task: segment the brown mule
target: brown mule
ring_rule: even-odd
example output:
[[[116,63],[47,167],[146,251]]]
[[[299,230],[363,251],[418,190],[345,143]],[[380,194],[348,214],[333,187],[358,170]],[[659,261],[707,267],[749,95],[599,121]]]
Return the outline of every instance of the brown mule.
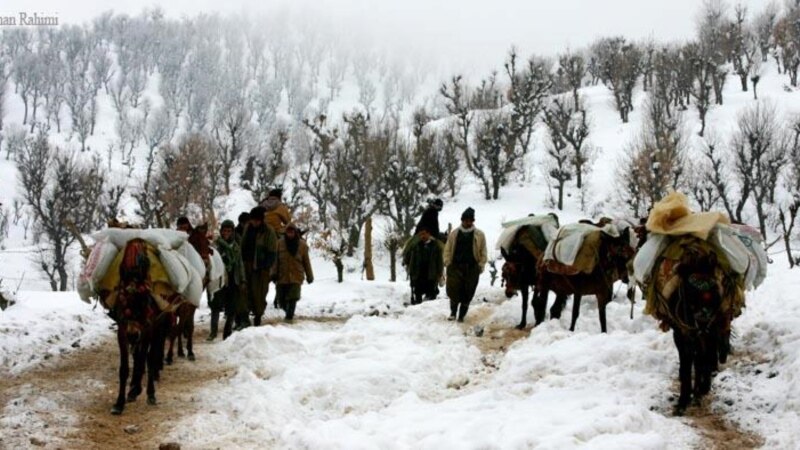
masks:
[[[613,286],[615,282],[620,280],[628,282],[627,264],[632,259],[634,252],[630,242],[630,229],[625,227],[617,238],[602,234],[598,253],[600,257],[592,273],[562,274],[552,272],[552,266],[548,267],[541,263],[538,269],[538,277],[537,288],[545,303],[549,291],[553,291],[556,295],[556,300],[550,311],[552,318],[559,318],[569,294],[574,296],[570,331],[574,331],[580,311],[580,303],[583,295],[593,295],[597,298],[600,322],[602,332],[607,332],[606,317],[606,305],[613,300]]]

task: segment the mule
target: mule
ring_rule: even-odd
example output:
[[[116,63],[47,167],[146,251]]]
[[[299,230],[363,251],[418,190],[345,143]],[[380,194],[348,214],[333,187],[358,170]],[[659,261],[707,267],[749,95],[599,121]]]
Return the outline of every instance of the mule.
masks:
[[[593,271],[588,274],[580,273],[572,275],[567,275],[551,272],[541,262],[538,271],[537,289],[544,300],[538,300],[539,305],[546,304],[547,295],[551,291],[556,294],[556,300],[550,310],[551,318],[559,318],[564,307],[568,296],[573,295],[573,304],[570,331],[574,331],[580,311],[580,304],[583,296],[593,295],[597,298],[600,324],[602,333],[607,332],[606,307],[613,299],[613,287],[615,282],[620,280],[629,283],[627,266],[634,254],[634,250],[631,244],[630,229],[626,227],[620,233],[620,237],[613,237],[602,233],[599,251],[600,258]]]
[[[715,253],[711,252],[706,255],[691,255],[680,262],[676,268],[680,281],[679,286],[668,300],[669,315],[663,321],[673,329],[673,339],[679,354],[679,368],[680,394],[674,410],[675,415],[682,415],[692,399],[697,403],[710,391],[713,374],[718,371],[718,364],[726,361],[729,347],[731,316],[723,312],[722,307],[723,298],[717,284],[716,273],[718,265]],[[691,376],[694,368],[694,380]]]
[[[501,270],[502,284],[505,289],[506,298],[512,298],[518,291],[521,296],[521,321],[515,328],[521,330],[527,326],[527,317],[529,293],[534,292],[530,303],[534,310],[535,327],[545,320],[546,296],[542,296],[536,287],[538,259],[520,246],[513,244],[510,252],[500,249],[505,261]]]
[[[117,340],[120,353],[119,390],[116,402],[112,408],[111,413],[117,415],[122,414],[126,402],[133,402],[142,392],[142,378],[146,367],[148,376],[147,381],[147,395],[149,404],[156,404],[155,382],[160,372],[165,338],[170,322],[169,314],[162,310],[149,288],[148,277],[149,263],[145,241],[134,238],[125,245],[123,262],[120,266],[120,282],[115,292],[116,296],[114,303],[109,312],[117,327]],[[129,351],[133,356],[133,372],[129,391],[126,398],[125,389],[129,373]]]

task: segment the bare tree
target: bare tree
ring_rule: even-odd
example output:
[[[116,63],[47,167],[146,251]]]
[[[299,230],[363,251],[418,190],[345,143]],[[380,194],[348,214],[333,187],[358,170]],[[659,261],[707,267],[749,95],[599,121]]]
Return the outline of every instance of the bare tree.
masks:
[[[623,123],[627,123],[629,114],[633,109],[633,92],[642,69],[642,51],[634,43],[628,43],[626,39],[621,37],[602,38],[593,45],[593,52],[599,67],[599,75],[601,80],[613,93],[616,107]]]
[[[583,81],[587,74],[587,70],[585,60],[582,54],[574,52],[568,51],[559,56],[559,70],[563,72],[563,75],[567,85],[572,92],[574,104],[579,104],[578,90],[582,87]]]
[[[779,57],[784,70],[789,76],[791,86],[797,87],[798,69],[800,66],[800,30],[796,25],[800,17],[800,9],[794,9],[789,11],[786,15],[779,20],[774,29],[774,40],[777,48],[776,53]]]
[[[762,235],[766,240],[768,213],[768,205],[775,203],[775,190],[787,159],[792,140],[778,126],[775,104],[760,101],[740,112],[737,122],[738,128],[731,140],[730,146],[734,167],[734,178],[739,186],[739,196],[741,200],[736,207],[734,218],[738,221],[743,221],[742,213],[746,199],[750,198],[754,206]]]
[[[800,265],[800,258],[794,256],[791,245],[794,236],[798,215],[800,212],[800,146],[794,144],[787,160],[788,166],[784,172],[783,179],[783,185],[786,190],[786,198],[777,205],[777,216],[775,222],[779,225],[785,248],[790,268]]]
[[[97,227],[100,221],[101,203],[96,201],[86,201],[86,199],[97,199],[101,197],[105,180],[100,169],[98,159],[94,159],[91,165],[81,164],[76,157],[56,151],[50,146],[46,132],[42,129],[32,138],[27,141],[25,146],[17,156],[17,165],[24,198],[33,212],[35,231],[46,239],[40,244],[39,263],[42,270],[48,277],[52,290],[66,291],[68,287],[68,251],[76,238],[69,228],[74,225],[79,232],[88,232]]]
[[[222,164],[223,187],[226,194],[230,194],[231,190],[230,183],[234,168],[242,155],[250,130],[250,123],[251,115],[250,111],[244,103],[244,98],[235,96],[220,106],[214,122],[213,133],[216,145],[214,158]]]
[[[754,31],[757,37],[761,55],[761,61],[766,62],[773,44],[772,38],[774,30],[777,24],[780,10],[779,6],[775,1],[771,1],[764,8],[753,20],[753,25]]]
[[[622,200],[631,207],[632,212],[637,216],[641,216],[671,189],[676,189],[683,185],[685,174],[685,164],[686,142],[682,132],[680,114],[669,118],[664,112],[664,108],[651,99],[647,105],[647,114],[640,133],[626,148],[617,170]]]

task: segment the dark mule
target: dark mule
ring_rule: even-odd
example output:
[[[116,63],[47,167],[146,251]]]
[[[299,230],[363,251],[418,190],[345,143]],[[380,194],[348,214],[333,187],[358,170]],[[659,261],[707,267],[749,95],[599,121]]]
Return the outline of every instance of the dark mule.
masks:
[[[619,237],[614,237],[601,233],[598,262],[591,274],[580,273],[572,275],[566,275],[552,272],[543,266],[539,266],[537,288],[546,305],[547,292],[552,291],[556,294],[556,300],[550,311],[551,317],[558,319],[569,295],[574,296],[570,331],[574,331],[579,314],[582,296],[593,295],[597,298],[600,322],[602,332],[607,332],[606,317],[606,305],[613,300],[613,286],[616,281],[621,280],[628,283],[628,272],[627,265],[634,254],[630,238],[630,228],[625,228],[621,232]]]
[[[703,255],[698,255],[688,252],[676,268],[681,283],[668,300],[668,315],[661,318],[673,331],[673,338],[679,354],[679,363],[680,394],[675,410],[676,415],[682,415],[692,398],[697,402],[710,391],[712,375],[718,370],[718,363],[723,363],[727,360],[732,314],[723,312],[723,297],[718,286],[716,274],[719,267],[716,256],[713,252]],[[694,384],[692,384],[692,368],[694,368]]]
[[[536,288],[538,259],[522,246],[513,244],[510,252],[500,249],[505,261],[502,267],[502,282],[505,288],[505,294],[507,298],[513,297],[517,292],[521,293],[522,314],[520,323],[515,327],[520,330],[525,328],[527,324],[527,317],[529,293],[529,289],[533,291],[533,297],[530,304],[534,309],[535,326],[541,323],[545,320],[546,296],[541,296]]]
[[[127,399],[128,403],[134,401],[142,391],[142,377],[146,366],[148,372],[147,387],[148,404],[156,404],[154,383],[162,366],[161,361],[163,354],[164,343],[170,320],[169,315],[162,310],[150,290],[148,273],[150,268],[146,244],[142,239],[133,239],[126,244],[123,261],[120,266],[120,282],[115,292],[116,298],[109,314],[117,325],[117,339],[120,352],[119,391],[117,400],[111,410],[112,414],[121,414],[126,403],[125,386],[129,373],[129,350],[133,355],[133,373]]]

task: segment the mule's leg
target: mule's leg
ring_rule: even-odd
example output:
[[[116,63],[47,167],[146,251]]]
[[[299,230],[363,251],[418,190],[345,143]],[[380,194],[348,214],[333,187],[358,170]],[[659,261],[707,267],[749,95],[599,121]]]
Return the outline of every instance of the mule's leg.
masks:
[[[601,333],[607,333],[606,308],[607,304],[613,299],[613,288],[610,288],[605,294],[597,297],[598,305],[599,318],[601,327]]]
[[[179,331],[177,335],[177,346],[178,344],[177,356],[181,358],[185,358],[185,354],[183,348],[183,337],[184,333],[183,331],[186,325],[185,323],[180,323],[179,326]]]
[[[171,326],[169,333],[169,346],[167,354],[165,361],[167,365],[171,365],[173,362],[173,351],[174,343],[176,338],[175,331],[175,326]]]
[[[153,339],[153,345],[151,345],[147,354],[147,369],[148,373],[147,384],[147,401],[149,405],[156,405],[155,388],[155,381],[157,380],[160,367],[161,357],[159,349],[159,342],[161,342],[160,346],[163,350],[163,338],[159,335],[164,335],[156,330],[156,335]]]
[[[539,325],[545,320],[547,301],[548,292],[545,290],[540,290],[537,288],[533,288],[533,297],[531,301],[531,304],[534,310],[535,325]]]
[[[122,324],[118,324],[118,328],[117,335],[120,354],[119,381],[119,391],[116,403],[114,405],[111,410],[111,414],[118,415],[123,412],[125,404],[125,388],[129,372],[128,347],[126,331]]]
[[[134,349],[133,354],[133,372],[131,377],[130,388],[127,397],[127,402],[134,402],[138,396],[142,391],[142,378],[144,370],[146,354],[145,346],[143,342],[139,342]]]
[[[567,300],[568,295],[563,295],[557,294],[554,304],[550,307],[550,315],[551,319],[560,319],[561,313],[562,312]]]
[[[520,287],[521,299],[522,313],[521,322],[517,325],[516,329],[522,330],[526,327],[527,323],[528,299],[529,295],[528,286],[523,283]]]
[[[195,356],[193,352],[193,338],[194,320],[194,316],[195,310],[193,307],[189,315],[189,319],[187,323],[186,333],[187,347],[187,359],[190,361],[195,361]]]
[[[679,355],[679,370],[680,392],[679,398],[676,406],[674,410],[674,415],[682,415],[689,404],[691,398],[692,382],[692,367],[693,359],[690,344],[686,338],[678,330],[674,329],[673,336]]]
[[[582,296],[574,293],[573,298],[573,305],[572,309],[571,318],[570,331],[574,332],[576,323],[580,313],[580,307]]]

